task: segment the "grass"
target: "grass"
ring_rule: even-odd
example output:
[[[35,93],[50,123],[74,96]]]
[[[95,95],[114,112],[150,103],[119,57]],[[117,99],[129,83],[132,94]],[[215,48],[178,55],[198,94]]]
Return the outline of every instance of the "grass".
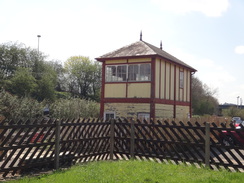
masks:
[[[203,182],[228,183],[239,183],[243,182],[244,178],[244,173],[238,173],[229,172],[225,170],[219,171],[215,171],[207,169],[193,167],[195,166],[178,165],[159,163],[148,161],[142,161],[133,160],[129,161],[107,161],[93,162],[74,166],[67,170],[60,170],[48,175],[44,175],[37,177],[25,177],[18,180],[8,181],[12,183],[16,182],[21,183],[62,183],[162,183],[199,183]]]

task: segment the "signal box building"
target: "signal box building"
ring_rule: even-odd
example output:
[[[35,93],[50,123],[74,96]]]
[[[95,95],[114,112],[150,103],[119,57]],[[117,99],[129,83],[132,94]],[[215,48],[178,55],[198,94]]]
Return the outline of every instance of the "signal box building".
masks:
[[[174,118],[185,118],[191,116],[191,77],[196,71],[194,68],[166,52],[162,48],[162,43],[159,48],[141,40],[139,41],[106,54],[96,59],[102,63],[102,77],[101,100],[100,117],[109,118],[116,118],[120,117],[145,119]]]

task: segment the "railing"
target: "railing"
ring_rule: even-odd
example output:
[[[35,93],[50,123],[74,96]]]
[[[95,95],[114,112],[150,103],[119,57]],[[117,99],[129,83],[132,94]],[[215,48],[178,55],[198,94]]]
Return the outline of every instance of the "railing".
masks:
[[[214,169],[222,168],[244,172],[244,145],[243,140],[244,128],[238,130],[230,127],[226,128],[224,125],[217,127],[215,123],[202,125],[196,122],[196,124],[179,122],[179,123],[163,121],[139,121],[120,119],[105,121],[97,119],[69,120],[51,120],[46,120],[30,122],[30,121],[13,123],[14,121],[0,123],[0,177],[22,175],[34,170],[59,168],[72,165],[79,162],[83,162],[105,160],[129,159],[133,158],[140,159],[151,159],[161,162],[173,161],[175,163],[188,163],[200,166],[205,166]]]

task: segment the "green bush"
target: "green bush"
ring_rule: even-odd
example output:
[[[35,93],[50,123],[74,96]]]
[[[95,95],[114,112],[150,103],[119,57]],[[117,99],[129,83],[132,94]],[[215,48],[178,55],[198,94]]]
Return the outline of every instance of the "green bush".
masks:
[[[29,97],[23,97],[19,98],[16,96],[10,94],[10,93],[3,91],[1,92],[0,93],[0,114],[4,116],[8,119],[10,120],[11,119],[15,121],[20,120],[20,119],[23,120],[40,118],[42,116],[42,112],[44,107],[44,104],[37,101]]]
[[[235,117],[241,117],[241,119],[244,119],[244,109],[236,108],[238,107],[235,106],[231,107],[227,109],[223,109],[223,110],[222,112],[224,116]]]
[[[33,119],[43,118],[43,110],[48,106],[50,113],[49,117],[54,118],[64,119],[85,118],[90,118],[88,117],[94,118],[99,117],[99,104],[93,101],[76,98],[63,99],[63,98],[58,99],[53,102],[45,101],[39,102],[29,97],[21,97],[21,98],[4,91],[0,91],[0,114],[10,120],[18,121],[20,119],[24,121],[28,119],[32,120]]]
[[[95,117],[99,117],[99,104],[96,102],[88,100],[86,100],[78,98],[70,98],[68,99],[58,99],[53,103],[50,106],[50,113],[51,117],[56,118],[72,119],[76,118],[84,118]]]

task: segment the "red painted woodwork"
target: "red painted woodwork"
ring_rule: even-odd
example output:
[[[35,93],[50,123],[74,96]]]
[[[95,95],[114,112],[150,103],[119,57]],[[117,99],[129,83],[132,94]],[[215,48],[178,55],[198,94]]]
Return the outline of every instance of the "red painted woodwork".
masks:
[[[100,118],[103,118],[104,110],[104,95],[105,81],[105,65],[106,64],[102,63],[102,80],[101,93],[100,108]]]
[[[104,98],[104,103],[150,103],[152,102],[156,104],[165,104],[174,105],[174,104],[182,106],[190,106],[190,102],[177,101],[165,99],[160,99],[156,98],[152,100],[151,98]]]
[[[152,58],[151,69],[151,93],[150,108],[150,118],[154,119],[155,117],[155,101],[154,103],[155,98],[155,94],[156,84],[155,86],[156,80],[155,82],[156,74],[156,58],[154,58],[156,57]]]

